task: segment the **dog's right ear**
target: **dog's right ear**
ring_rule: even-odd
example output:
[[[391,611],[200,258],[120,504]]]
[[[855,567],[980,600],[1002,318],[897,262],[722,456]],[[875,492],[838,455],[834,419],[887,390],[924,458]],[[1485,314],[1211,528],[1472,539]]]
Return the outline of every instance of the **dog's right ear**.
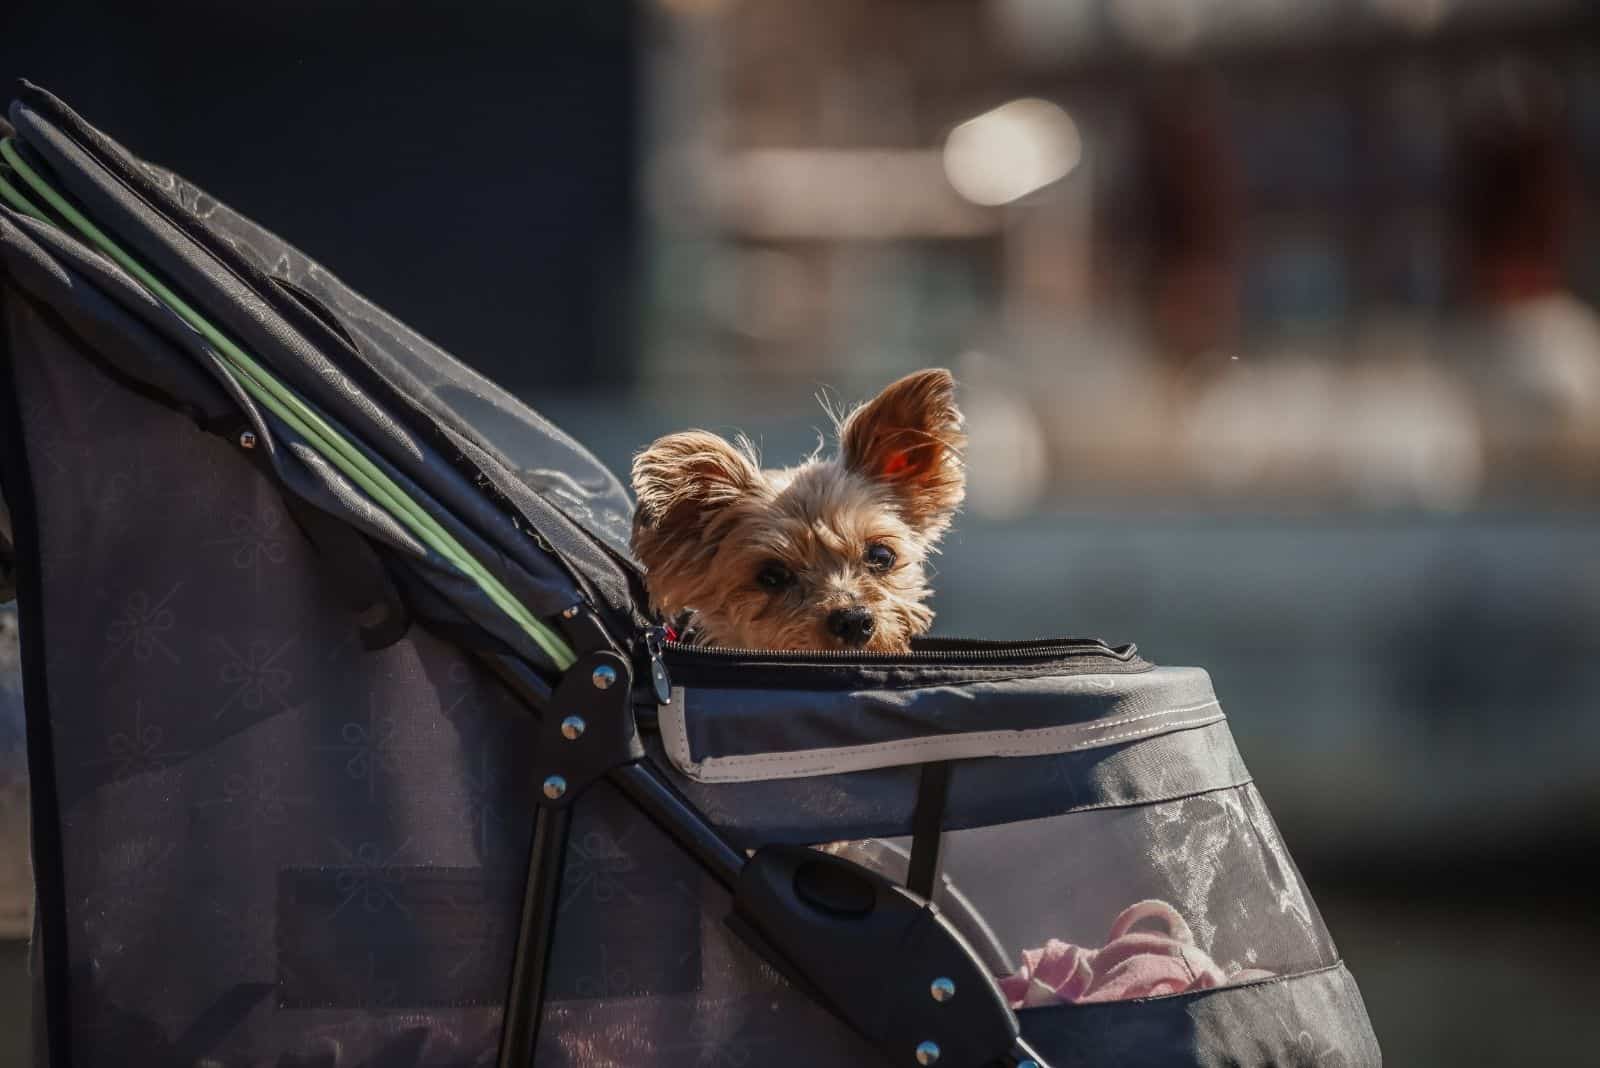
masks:
[[[633,539],[634,550],[647,569],[701,542],[708,526],[723,508],[760,491],[764,484],[758,464],[750,452],[714,434],[697,430],[662,437],[636,456],[632,466],[632,484],[637,500]]]
[[[840,426],[841,458],[846,467],[890,489],[903,516],[931,544],[945,531],[965,494],[965,477],[962,454],[966,441],[962,415],[955,403],[955,382],[948,370],[930,369],[911,374],[887,386],[877,397],[848,414]]]

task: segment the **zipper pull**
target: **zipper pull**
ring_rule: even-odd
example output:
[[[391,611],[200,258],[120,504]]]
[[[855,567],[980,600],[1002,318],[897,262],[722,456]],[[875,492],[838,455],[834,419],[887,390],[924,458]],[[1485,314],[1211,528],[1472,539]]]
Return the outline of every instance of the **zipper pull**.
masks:
[[[661,642],[666,632],[663,627],[651,627],[646,632],[645,638],[650,664],[651,678],[654,695],[659,705],[671,704],[672,690],[671,679],[662,657]]]

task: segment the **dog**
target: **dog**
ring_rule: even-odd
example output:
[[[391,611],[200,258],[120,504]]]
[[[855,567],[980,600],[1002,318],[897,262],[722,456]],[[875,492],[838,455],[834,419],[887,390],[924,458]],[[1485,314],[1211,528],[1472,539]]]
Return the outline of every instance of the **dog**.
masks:
[[[838,454],[825,458],[816,454],[791,468],[763,470],[753,445],[744,437],[732,442],[704,430],[691,430],[662,437],[636,456],[631,479],[638,503],[631,539],[654,608],[693,644],[761,650],[857,650],[888,653],[909,651],[911,638],[926,633],[933,623],[926,563],[963,500],[965,489],[963,416],[955,403],[955,383],[949,371],[932,369],[909,374],[837,421]]]

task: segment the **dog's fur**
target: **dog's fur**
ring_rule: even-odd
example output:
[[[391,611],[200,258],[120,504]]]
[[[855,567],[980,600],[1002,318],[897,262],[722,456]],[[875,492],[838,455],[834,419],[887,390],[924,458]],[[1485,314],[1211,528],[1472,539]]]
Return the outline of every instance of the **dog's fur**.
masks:
[[[671,620],[688,613],[692,639],[701,644],[760,649],[801,650],[860,648],[884,652],[903,651],[932,625],[925,561],[947,528],[964,495],[962,416],[954,402],[954,380],[945,370],[924,370],[901,379],[838,422],[839,455],[780,470],[762,470],[752,445],[744,438],[735,443],[696,429],[663,437],[635,457],[631,476],[638,503],[632,541],[656,610]]]

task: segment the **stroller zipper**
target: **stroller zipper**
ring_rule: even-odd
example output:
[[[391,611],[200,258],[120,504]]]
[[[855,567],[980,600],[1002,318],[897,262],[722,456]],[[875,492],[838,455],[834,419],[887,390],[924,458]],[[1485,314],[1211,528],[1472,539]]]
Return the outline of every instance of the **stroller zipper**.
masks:
[[[1113,646],[1095,638],[1040,638],[1023,641],[995,641],[978,638],[936,638],[920,643],[910,652],[873,652],[854,649],[736,649],[719,646],[698,646],[663,640],[660,627],[652,629],[659,647],[675,660],[764,660],[781,664],[810,664],[815,661],[834,664],[984,664],[998,660],[1022,662],[1080,657],[1106,657],[1117,660],[1131,660],[1139,651],[1133,644]]]
[[[955,667],[970,664],[1012,663],[1021,665],[1069,659],[1110,659],[1124,663],[1134,661],[1138,649],[1131,644],[1114,647],[1098,639],[1041,639],[1010,641],[950,638],[924,639],[910,652],[877,652],[846,650],[809,650],[789,651],[700,646],[671,640],[668,629],[659,625],[646,628],[643,632],[654,698],[657,705],[670,704],[673,684],[667,662],[668,657],[683,666],[706,665],[729,666],[745,660],[796,666],[829,666],[919,664],[935,663]]]
[[[664,661],[662,653],[665,631],[663,627],[649,627],[645,633],[645,643],[648,655],[653,693],[658,705],[670,704],[672,687],[670,675]]]
[[[949,638],[925,639],[909,652],[882,652],[847,650],[767,650],[701,646],[665,640],[663,628],[652,628],[652,661],[664,652],[677,661],[714,663],[753,659],[768,663],[819,664],[865,664],[930,663],[951,664],[1009,662],[1021,663],[1070,658],[1107,658],[1125,662],[1133,660],[1138,650],[1131,644],[1112,646],[1098,639],[1038,639],[1013,641]]]

